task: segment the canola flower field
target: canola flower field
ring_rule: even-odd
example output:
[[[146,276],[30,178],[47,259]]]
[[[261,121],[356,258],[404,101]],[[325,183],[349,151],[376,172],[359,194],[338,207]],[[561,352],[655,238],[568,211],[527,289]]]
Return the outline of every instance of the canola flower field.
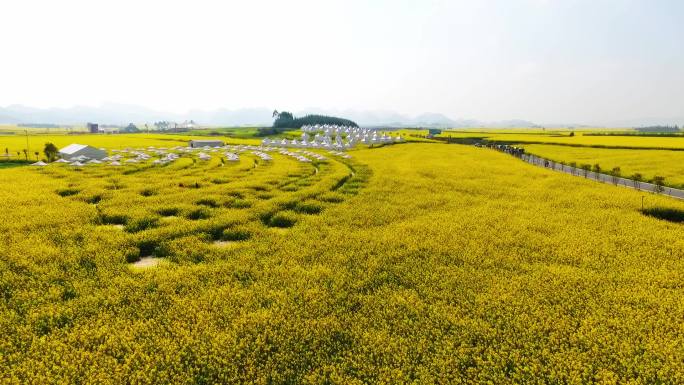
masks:
[[[641,214],[642,194],[535,167],[496,151],[460,145],[411,143],[349,152],[351,160],[323,153],[328,159],[304,164],[275,152],[270,162],[244,152],[238,162],[225,162],[215,153],[208,162],[185,157],[166,165],[18,167],[0,170],[2,216],[0,223],[0,381],[10,384],[91,383],[169,383],[192,384],[231,383],[289,384],[440,383],[684,383],[684,248],[683,225]],[[646,206],[684,210],[684,202],[647,194]],[[151,269],[134,265],[145,257],[163,261]]]
[[[204,139],[217,140],[226,140],[225,137],[186,135],[174,134],[146,133],[144,134],[101,134],[97,135],[83,134],[76,135],[54,134],[43,135],[39,134],[32,134],[28,136],[28,152],[29,160],[36,160],[35,152],[40,152],[39,157],[44,158],[43,150],[45,143],[50,142],[61,148],[75,142],[100,148],[110,149],[122,149],[132,147],[170,147],[182,145],[186,146],[189,140],[200,140]],[[0,136],[0,157],[4,154],[6,149],[13,159],[24,159],[23,149],[27,149],[27,138],[19,134],[14,135]],[[238,144],[260,144],[260,138],[230,138],[231,143]]]

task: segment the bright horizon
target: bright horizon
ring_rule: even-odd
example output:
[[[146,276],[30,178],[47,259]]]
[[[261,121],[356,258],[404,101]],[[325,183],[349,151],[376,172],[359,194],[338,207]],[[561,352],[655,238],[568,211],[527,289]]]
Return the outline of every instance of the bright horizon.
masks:
[[[69,1],[11,0],[2,3],[3,60],[0,64],[0,106],[19,104],[42,108],[115,103],[139,105],[158,110],[179,113],[194,109],[265,107],[296,111],[311,109],[389,110],[411,115],[435,111],[456,119],[503,120],[507,119],[594,124],[649,117],[683,118],[681,103],[684,85],[684,3],[675,1],[573,1],[536,0],[471,2],[459,1],[291,1],[220,2],[216,1]]]

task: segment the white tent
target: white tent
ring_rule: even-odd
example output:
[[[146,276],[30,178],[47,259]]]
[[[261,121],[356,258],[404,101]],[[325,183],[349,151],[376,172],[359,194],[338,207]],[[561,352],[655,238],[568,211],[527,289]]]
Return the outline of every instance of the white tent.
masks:
[[[58,153],[61,158],[69,160],[76,158],[82,159],[86,158],[93,159],[102,159],[107,156],[106,151],[101,150],[97,148],[91,146],[79,144],[71,144],[59,150]]]
[[[32,162],[31,166],[46,166],[47,164],[47,163],[40,161],[37,162],[33,163]]]

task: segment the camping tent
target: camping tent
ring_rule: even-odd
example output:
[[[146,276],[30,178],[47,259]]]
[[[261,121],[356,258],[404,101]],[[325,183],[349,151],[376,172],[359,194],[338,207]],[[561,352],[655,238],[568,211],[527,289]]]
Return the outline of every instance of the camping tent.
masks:
[[[83,160],[86,158],[93,159],[104,159],[107,155],[106,151],[87,145],[77,144],[73,143],[59,150],[58,154],[61,158],[66,159],[72,159],[77,158]]]

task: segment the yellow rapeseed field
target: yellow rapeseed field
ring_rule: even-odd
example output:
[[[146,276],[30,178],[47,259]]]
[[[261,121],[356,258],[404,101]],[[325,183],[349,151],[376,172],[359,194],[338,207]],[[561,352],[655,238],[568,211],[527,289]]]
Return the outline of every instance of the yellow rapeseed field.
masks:
[[[186,145],[189,140],[200,140],[204,139],[217,140],[228,140],[232,143],[239,144],[252,144],[256,145],[260,144],[260,139],[245,139],[208,136],[173,135],[156,133],[134,134],[57,134],[41,135],[33,133],[28,136],[28,147],[26,136],[20,134],[10,135],[0,135],[0,158],[6,151],[11,155],[11,159],[24,159],[23,150],[28,148],[28,154],[29,160],[37,160],[34,152],[39,152],[39,159],[44,158],[43,150],[45,143],[52,143],[61,148],[73,143],[89,145],[100,148],[115,149],[133,148],[154,146],[159,147],[171,147],[181,145]]]
[[[493,150],[460,145],[411,143],[350,152],[351,160],[323,153],[329,160],[302,164],[277,152],[270,162],[244,152],[239,162],[226,162],[216,153],[209,162],[186,157],[167,165],[133,164],[117,168],[105,165],[22,167],[0,170],[2,217],[0,229],[0,379],[7,384],[234,383],[282,384],[521,383],[684,383],[684,226],[641,214],[641,193],[535,167]],[[646,206],[684,210],[684,203],[659,196],[645,195]],[[151,269],[131,265],[145,257],[159,257],[163,262]],[[130,147],[148,146],[136,136],[130,137]]]

